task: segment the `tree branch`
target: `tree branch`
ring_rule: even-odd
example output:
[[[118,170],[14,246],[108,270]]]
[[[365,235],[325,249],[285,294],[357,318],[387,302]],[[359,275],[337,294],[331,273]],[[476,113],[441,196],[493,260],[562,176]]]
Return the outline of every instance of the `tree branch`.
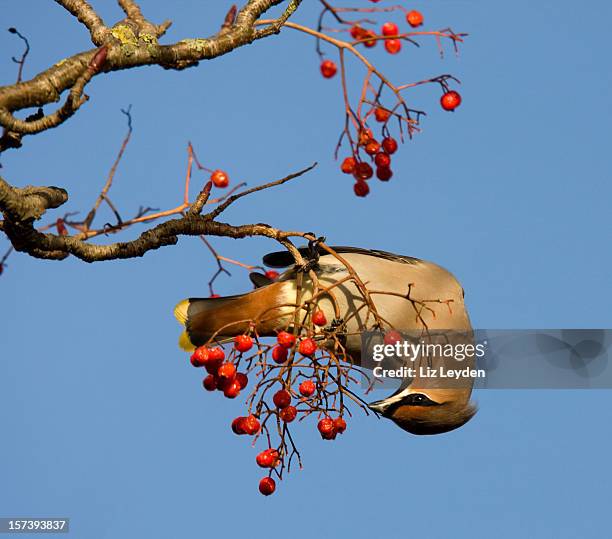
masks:
[[[102,72],[109,72],[149,65],[158,65],[168,69],[182,69],[197,65],[199,61],[220,56],[268,35],[265,31],[256,31],[255,25],[260,16],[285,0],[249,0],[239,12],[234,25],[208,38],[186,39],[171,45],[159,45],[156,37],[168,27],[168,22],[158,27],[147,22],[137,5],[132,1],[120,0],[120,4],[128,15],[128,19],[117,24],[107,34],[102,31],[103,23],[85,0],[56,0],[73,14],[91,30],[94,42],[104,44],[106,54],[104,63],[87,78],[87,73],[100,49],[83,52],[61,61],[28,81],[13,85],[0,87],[0,124],[12,132],[21,135],[31,134],[60,125],[78,109],[82,101],[75,101],[73,94],[77,94],[92,77]],[[13,113],[27,108],[40,107],[59,100],[61,93],[71,88],[70,106],[66,105],[55,113],[34,122],[19,121]],[[285,20],[297,7],[299,0],[293,1],[281,19]],[[0,152],[13,146],[0,142]]]
[[[92,7],[86,0],[54,0],[67,10],[83,24],[85,25],[90,32],[92,41],[95,45],[99,46],[103,45],[108,38],[110,31],[99,16]]]
[[[139,6],[132,0],[118,0],[119,5],[125,13],[127,17],[138,23],[146,22],[144,17]]]
[[[70,254],[86,262],[92,262],[140,257],[149,251],[165,246],[177,244],[179,235],[193,236],[206,235],[230,237],[236,239],[252,236],[262,236],[271,238],[285,245],[291,237],[304,237],[305,233],[292,231],[288,232],[281,231],[266,224],[231,225],[226,223],[208,220],[207,216],[189,216],[164,222],[144,232],[135,240],[104,245],[90,244],[72,237],[41,233],[32,228],[27,236],[27,242],[12,242],[17,251],[25,251],[36,258],[55,259],[64,259]],[[13,234],[8,230],[9,239],[14,240]]]
[[[61,260],[71,255],[87,262],[142,257],[146,252],[177,243],[180,235],[194,236],[207,235],[240,238],[251,236],[262,236],[274,239],[302,259],[289,238],[308,236],[302,232],[285,232],[262,223],[236,226],[213,220],[232,203],[249,194],[282,184],[301,176],[312,169],[314,165],[279,180],[259,186],[228,198],[224,203],[207,214],[198,215],[210,194],[211,181],[207,183],[192,206],[182,217],[169,220],[144,232],[135,240],[104,245],[87,244],[87,236],[78,235],[70,236],[42,232],[34,227],[34,221],[40,218],[48,208],[58,208],[68,200],[67,191],[54,187],[27,187],[22,189],[14,188],[0,177],[0,210],[4,215],[2,229],[16,250],[38,258]]]
[[[229,197],[224,203],[219,206],[209,214],[210,218],[213,219],[219,215],[230,205],[237,200],[249,194],[275,186],[281,185],[308,172],[317,166],[316,162],[308,167],[279,180],[274,181],[269,183],[254,187],[243,192]]]
[[[295,11],[299,6],[302,0],[292,0],[289,5],[280,17],[278,18],[268,26],[265,28],[257,30],[256,35],[256,39],[262,38],[268,36],[272,34],[279,33],[281,28],[285,23],[288,19]]]
[[[140,31],[159,37],[164,33],[171,24],[171,21],[166,21],[161,25],[155,25],[148,21],[143,15],[140,7],[132,0],[118,0],[118,3],[129,19],[136,23]]]
[[[38,187],[28,186],[24,188],[17,188],[11,186],[0,176],[0,210],[5,216],[4,230],[6,230],[9,221],[20,222],[26,221],[30,223],[38,219],[44,214],[47,209],[57,208],[63,204],[68,200],[68,194],[64,189],[56,187]]]
[[[4,126],[6,130],[20,135],[29,134],[35,134],[59,125],[74,114],[89,98],[83,95],[84,88],[101,66],[96,62],[102,58],[101,63],[103,64],[106,57],[106,45],[97,51],[84,71],[77,80],[70,92],[63,106],[53,113],[34,120],[32,119],[23,121],[16,118],[6,109],[0,108],[0,124]]]

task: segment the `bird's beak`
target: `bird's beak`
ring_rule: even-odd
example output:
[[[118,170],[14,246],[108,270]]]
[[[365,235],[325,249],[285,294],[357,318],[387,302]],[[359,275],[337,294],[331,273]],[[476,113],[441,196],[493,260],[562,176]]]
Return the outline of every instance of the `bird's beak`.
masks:
[[[410,392],[410,384],[402,384],[397,390],[396,392],[389,396],[384,399],[373,402],[367,405],[370,409],[379,414],[385,416],[385,412],[388,410],[391,405],[398,402],[402,400],[404,396]]]
[[[375,412],[379,414],[383,415],[385,410],[387,409],[389,403],[384,400],[380,400],[368,404],[368,407]]]

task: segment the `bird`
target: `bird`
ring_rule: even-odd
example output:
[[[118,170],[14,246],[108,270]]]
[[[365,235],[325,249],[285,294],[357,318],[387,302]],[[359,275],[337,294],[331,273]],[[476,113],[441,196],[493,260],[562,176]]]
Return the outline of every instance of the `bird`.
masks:
[[[298,250],[308,260],[306,268],[297,266],[291,253],[287,250],[270,253],[263,257],[264,266],[286,270],[274,280],[254,271],[250,276],[255,288],[247,293],[223,297],[185,299],[174,308],[175,317],[185,328],[179,339],[180,348],[190,351],[214,339],[220,342],[241,334],[254,327],[259,336],[275,336],[279,330],[291,327],[295,318],[295,305],[311,298],[315,287],[310,271],[314,272],[318,280],[318,288],[331,287],[335,300],[328,294],[318,296],[318,307],[332,324],[340,326],[345,337],[343,345],[353,364],[362,366],[362,332],[371,328],[374,321],[373,314],[352,275],[356,274],[367,289],[385,330],[393,329],[403,332],[451,330],[471,342],[472,328],[465,305],[463,288],[450,272],[433,262],[381,250],[342,246],[325,247],[315,242]],[[405,379],[397,391],[386,398],[369,404],[369,408],[384,418],[389,419],[402,429],[415,435],[428,435],[445,433],[462,426],[475,415],[477,408],[471,400],[473,381],[448,387],[419,376]]]

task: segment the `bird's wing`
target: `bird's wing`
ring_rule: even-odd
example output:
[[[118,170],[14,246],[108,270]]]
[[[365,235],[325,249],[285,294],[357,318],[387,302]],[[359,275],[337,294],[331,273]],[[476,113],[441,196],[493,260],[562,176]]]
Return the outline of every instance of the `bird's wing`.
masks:
[[[332,246],[331,249],[340,254],[345,253],[349,253],[366,255],[407,264],[414,264],[421,261],[416,258],[408,256],[396,254],[380,250],[371,250],[359,247],[343,246]],[[294,264],[294,260],[291,254],[287,251],[277,251],[263,256],[263,262],[266,266],[276,268],[285,268]],[[308,256],[310,252],[308,247],[300,247],[299,250],[302,255]],[[317,252],[321,255],[327,255],[328,253],[319,247]]]
[[[255,288],[260,288],[272,284],[275,280],[268,277],[264,274],[256,272],[250,272],[249,277]]]

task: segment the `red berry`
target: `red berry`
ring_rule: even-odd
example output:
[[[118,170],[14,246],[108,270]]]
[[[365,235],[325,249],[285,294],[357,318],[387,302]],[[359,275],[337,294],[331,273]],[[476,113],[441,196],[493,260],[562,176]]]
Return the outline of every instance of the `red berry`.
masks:
[[[264,496],[268,496],[272,494],[275,490],[276,486],[274,479],[270,477],[265,477],[260,480],[259,489],[260,493],[264,495]]]
[[[235,434],[240,435],[246,434],[246,431],[244,429],[244,422],[246,418],[244,417],[237,417],[232,421],[231,426],[232,430]]]
[[[383,152],[380,152],[376,154],[375,159],[375,164],[379,167],[389,168],[391,162],[391,158],[388,154]]]
[[[332,78],[336,74],[337,70],[337,66],[333,61],[329,60],[325,60],[321,63],[320,68],[321,72],[324,78]]]
[[[385,48],[388,53],[392,54],[396,54],[400,52],[402,47],[402,43],[401,40],[397,39],[390,39],[385,41]]]
[[[345,431],[347,426],[346,422],[341,416],[333,420],[333,425],[334,429],[337,433],[341,434]]]
[[[217,381],[218,381],[216,376],[212,374],[208,374],[204,379],[203,382],[203,387],[208,391],[212,391],[216,390],[217,386]]]
[[[354,174],[354,177],[358,180],[366,180],[371,178],[373,174],[373,170],[370,164],[363,162],[359,162],[361,163],[357,163]]]
[[[223,349],[219,347],[214,347],[216,348],[209,349],[208,354],[209,354],[209,358],[218,361],[222,361],[225,359],[225,355]]]
[[[333,435],[335,431],[334,426],[333,420],[329,417],[325,417],[319,421],[317,427],[322,437],[326,439],[330,439],[329,436]]]
[[[311,356],[316,352],[317,348],[317,344],[313,339],[309,338],[305,338],[300,342],[298,350],[299,350],[299,353],[305,356]]]
[[[348,157],[343,160],[343,161],[341,165],[341,169],[343,173],[348,174],[352,174],[354,171],[356,165],[356,161],[354,157]]]
[[[222,378],[230,380],[234,379],[236,375],[236,367],[233,363],[229,362],[224,362],[226,363],[221,364],[217,371],[217,375]]]
[[[371,139],[365,147],[365,151],[370,155],[375,155],[380,149],[380,144],[376,141]]]
[[[223,392],[228,385],[234,381],[225,378],[221,378],[217,376],[216,375],[217,383],[216,389],[219,391]]]
[[[222,360],[220,360],[213,358],[209,355],[209,357],[204,366],[205,366],[206,371],[210,374],[217,375],[218,370],[222,363]]]
[[[238,383],[239,383],[240,387],[240,389],[244,389],[248,384],[248,378],[246,374],[244,373],[237,373],[235,378]]]
[[[314,325],[320,326],[324,326],[328,323],[327,322],[325,315],[322,310],[318,310],[313,313],[312,317],[312,321]]]
[[[297,415],[297,409],[293,406],[290,405],[282,409],[279,413],[280,418],[283,422],[288,423],[292,422],[296,417]]]
[[[455,91],[449,91],[442,95],[440,102],[443,109],[447,111],[452,111],[456,109],[461,103],[462,99],[459,93]]]
[[[407,22],[414,28],[419,26],[423,24],[423,20],[424,20],[423,16],[420,12],[416,10],[413,10],[408,13],[407,12],[406,18]]]
[[[395,36],[399,34],[399,30],[398,25],[392,22],[387,22],[382,25],[381,31],[382,35],[387,36]]]
[[[229,178],[226,172],[219,170],[215,170],[211,175],[211,180],[216,187],[220,188],[224,188],[228,186],[229,182]]]
[[[201,367],[205,365],[209,358],[209,352],[206,346],[200,346],[193,352],[190,358],[191,364],[195,367]]]
[[[375,33],[371,30],[366,30],[363,35],[361,39],[370,39],[368,40],[363,43],[365,47],[370,48],[374,47],[376,44],[376,39],[372,39],[377,37]]]
[[[234,338],[234,348],[240,352],[245,352],[251,349],[253,345],[253,341],[251,337],[247,335],[239,335]]]
[[[280,331],[277,336],[277,341],[279,345],[285,348],[292,348],[295,343],[296,339],[295,335],[292,334],[285,331]]]
[[[394,344],[398,342],[402,341],[402,336],[398,331],[394,330],[389,330],[385,335],[383,341],[384,339],[384,344]]]
[[[259,466],[263,468],[271,468],[275,467],[278,463],[278,457],[279,455],[277,449],[268,449],[263,451],[256,456],[256,461]]]
[[[283,389],[276,392],[273,397],[273,401],[276,406],[281,409],[285,408],[290,405],[291,401],[291,397],[290,393],[286,390]]]
[[[236,379],[231,380],[227,379],[229,381],[225,385],[223,391],[225,397],[230,398],[236,398],[239,394],[241,389],[240,384]]]
[[[221,348],[217,347],[208,350],[208,357],[206,361],[205,359],[204,365],[206,369],[209,374],[217,374],[218,370],[222,363],[225,357],[224,351]]]
[[[272,353],[272,359],[278,364],[282,364],[287,360],[288,354],[288,349],[280,345],[278,345],[273,348]]]
[[[358,25],[353,25],[350,30],[351,37],[353,37],[353,39],[357,40],[362,38],[365,32],[363,28]]]
[[[304,380],[299,386],[299,391],[301,395],[305,397],[309,397],[313,395],[315,393],[316,387],[314,382],[310,380]]]
[[[260,467],[265,468],[270,467],[271,465],[272,460],[270,456],[269,455],[268,450],[267,450],[260,452],[256,457],[256,462]]]
[[[222,297],[218,294],[214,294],[214,293],[209,296],[211,298],[217,298]]]
[[[367,145],[368,142],[374,138],[373,135],[372,130],[368,128],[361,130],[359,134],[359,144],[363,146]]]
[[[251,414],[243,419],[241,426],[245,433],[249,435],[253,435],[257,434],[260,430],[261,426],[258,420],[255,416]]]
[[[360,197],[364,197],[368,195],[370,190],[368,184],[364,181],[357,181],[354,185],[354,191],[356,195]]]
[[[272,280],[276,280],[279,277],[280,273],[274,270],[269,270],[265,272],[265,276],[270,279]]]
[[[387,121],[392,113],[388,110],[380,107],[375,108],[375,118],[377,121],[382,123]]]
[[[381,180],[382,181],[388,181],[393,175],[393,173],[391,169],[387,167],[378,167],[376,171],[377,178]]]
[[[385,152],[390,155],[396,152],[398,147],[397,141],[393,138],[392,137],[388,137],[382,140],[382,146]]]

